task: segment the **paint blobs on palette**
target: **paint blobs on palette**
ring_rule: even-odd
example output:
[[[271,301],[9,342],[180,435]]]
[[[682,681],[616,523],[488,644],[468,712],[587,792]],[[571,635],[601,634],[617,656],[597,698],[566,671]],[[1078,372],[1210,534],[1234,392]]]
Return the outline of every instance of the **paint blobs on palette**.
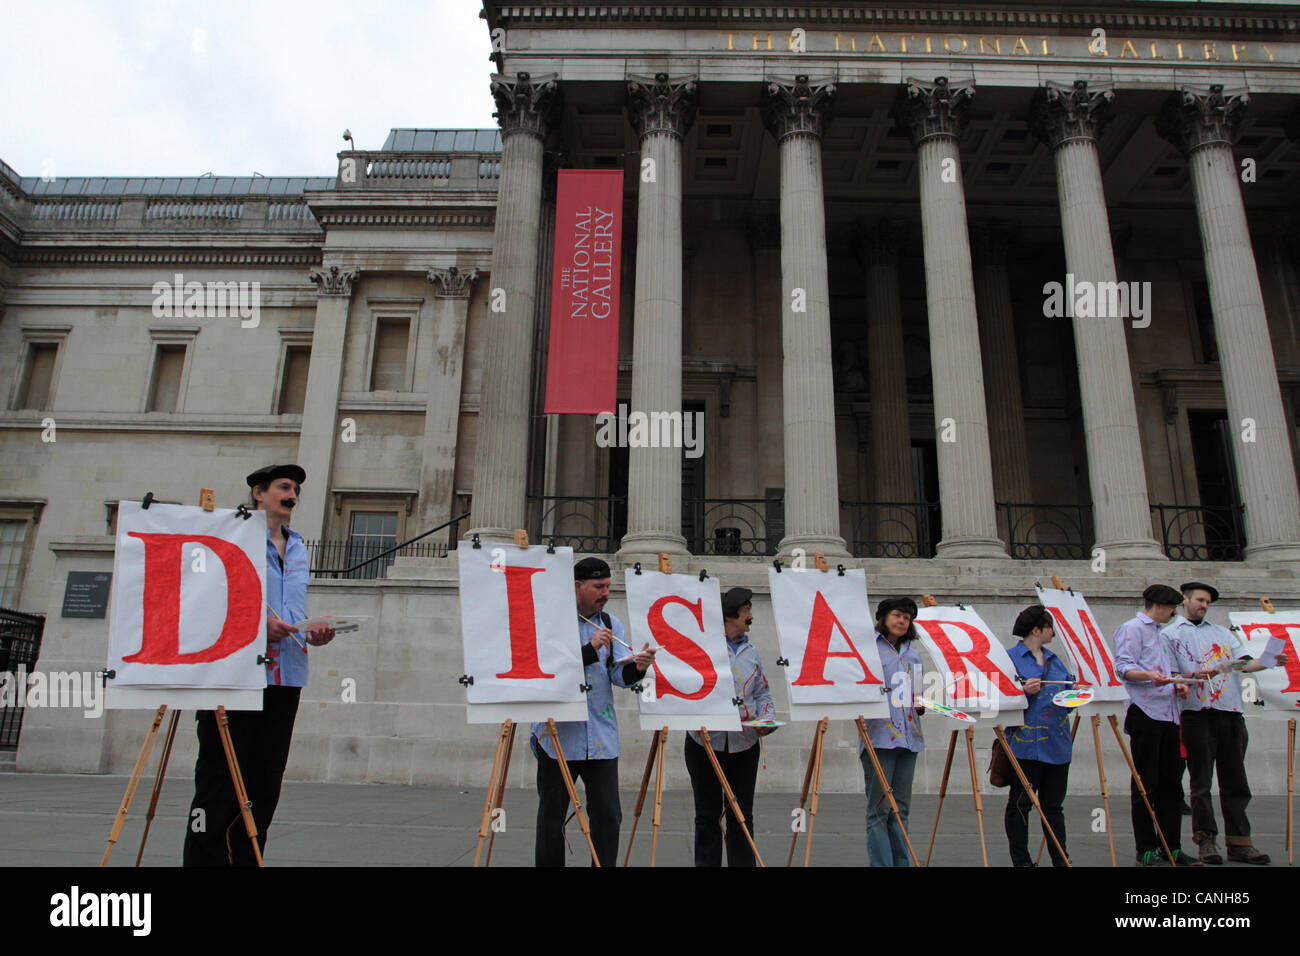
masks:
[[[977,723],[977,718],[955,708],[927,700],[918,696],[915,700],[915,706],[927,708],[937,714],[965,723]]]
[[[1052,703],[1057,706],[1070,708],[1082,706],[1092,701],[1094,696],[1093,690],[1087,688],[1075,688],[1061,691],[1052,696]]]

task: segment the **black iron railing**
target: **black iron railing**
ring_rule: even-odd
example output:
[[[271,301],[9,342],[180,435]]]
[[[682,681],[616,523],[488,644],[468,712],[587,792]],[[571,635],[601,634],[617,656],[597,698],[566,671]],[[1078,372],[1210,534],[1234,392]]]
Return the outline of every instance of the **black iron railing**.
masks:
[[[450,526],[450,541],[459,540],[459,524],[471,516],[468,511],[403,542],[386,548],[380,543],[352,539],[340,541],[306,541],[309,552],[312,577],[322,577],[360,579],[379,579],[385,577],[387,569],[392,565],[397,557],[446,557],[448,546],[446,541],[423,541],[430,536]],[[346,564],[342,568],[331,565]]]
[[[1074,504],[1026,504],[1005,502],[996,504],[999,521],[999,531],[1004,537],[1010,557],[1035,560],[1082,560],[1090,557],[1093,534],[1091,506]]]
[[[772,507],[780,508],[783,500],[775,498],[683,498],[683,530],[690,553],[698,555],[767,555],[776,553],[776,543],[769,532],[769,520]]]
[[[889,558],[932,558],[941,533],[941,516],[938,502],[841,502],[841,512],[845,516],[850,533],[848,543],[854,557]]]
[[[1244,550],[1247,543],[1244,530],[1244,506],[1199,506],[1151,505],[1153,532],[1157,534],[1165,553],[1171,561],[1244,561]]]
[[[0,609],[0,673],[7,673],[7,681],[18,694],[25,694],[26,688],[18,685],[18,672],[21,667],[26,672],[32,672],[39,655],[45,620],[44,616],[27,614],[7,609]],[[16,750],[23,718],[24,706],[0,706],[0,750]]]
[[[609,554],[616,552],[626,528],[627,516],[627,496],[529,496],[529,529],[533,543],[553,542],[557,545],[570,547],[581,553]]]

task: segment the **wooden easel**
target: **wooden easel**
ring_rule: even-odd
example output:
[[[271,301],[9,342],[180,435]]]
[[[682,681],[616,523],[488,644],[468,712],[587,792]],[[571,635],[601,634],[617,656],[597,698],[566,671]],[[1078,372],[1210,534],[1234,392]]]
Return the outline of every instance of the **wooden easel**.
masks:
[[[1288,856],[1288,865],[1294,865],[1293,848],[1293,802],[1295,773],[1296,717],[1287,719],[1287,801],[1285,815],[1285,833]],[[1260,597],[1261,608],[1268,613],[1277,613],[1269,597]]]
[[[217,730],[231,775],[232,784],[257,865],[264,866],[257,837],[257,829],[229,730],[228,717],[224,706],[217,706],[216,711]],[[128,781],[124,795],[111,828],[105,853],[101,861],[101,867],[105,867],[123,828],[167,708],[166,704],[158,706]],[[160,757],[135,865],[139,867],[161,792],[177,729],[180,712],[178,708],[172,712]],[[207,512],[215,509],[215,492],[204,487],[200,492],[200,506]],[[146,508],[154,501],[151,492],[145,495],[142,505]]]

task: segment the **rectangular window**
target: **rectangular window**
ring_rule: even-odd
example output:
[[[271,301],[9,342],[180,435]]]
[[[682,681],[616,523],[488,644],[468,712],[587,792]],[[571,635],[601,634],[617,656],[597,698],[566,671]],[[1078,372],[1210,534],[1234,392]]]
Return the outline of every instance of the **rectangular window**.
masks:
[[[146,411],[173,413],[177,411],[182,378],[184,371],[187,347],[183,345],[166,345],[158,344],[156,348],[153,374]]]
[[[291,346],[286,349],[280,390],[278,414],[302,414],[304,409],[311,347],[301,347]]]
[[[58,351],[58,345],[51,343],[32,343],[29,347],[23,377],[23,391],[18,404],[18,408],[39,410],[49,408],[50,392]]]
[[[30,522],[23,520],[0,520],[0,607],[14,607],[18,599],[18,588],[23,559],[27,529]]]
[[[397,545],[398,516],[396,512],[352,512],[349,533],[347,566],[352,567]],[[348,577],[370,579],[385,578],[387,568],[393,564],[394,556],[390,555],[352,572]]]
[[[408,352],[411,323],[410,318],[381,318],[376,323],[371,382],[371,391],[409,391]]]

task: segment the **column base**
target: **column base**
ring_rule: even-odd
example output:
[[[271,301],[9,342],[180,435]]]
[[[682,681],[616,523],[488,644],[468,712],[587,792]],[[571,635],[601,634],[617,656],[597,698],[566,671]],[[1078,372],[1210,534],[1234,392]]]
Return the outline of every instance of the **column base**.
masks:
[[[683,536],[664,532],[644,531],[625,534],[615,557],[628,568],[638,560],[645,566],[655,567],[658,554],[665,553],[673,557],[688,558],[690,554]]]
[[[777,548],[778,555],[787,565],[794,549],[799,548],[803,550],[807,567],[812,568],[813,554],[822,553],[831,562],[840,562],[852,560],[852,556],[847,550],[844,539],[835,535],[800,534],[788,536],[782,539]]]
[[[936,558],[1009,558],[1004,544],[999,538],[976,537],[963,537],[945,538],[936,545]]]
[[[1277,542],[1255,546],[1247,546],[1244,550],[1244,556],[1247,561],[1264,563],[1283,562],[1300,562],[1300,542]]]
[[[1098,541],[1093,546],[1089,557],[1095,557],[1095,552],[1099,549],[1105,553],[1106,559],[1126,559],[1161,561],[1169,560],[1156,541],[1150,538],[1136,538],[1134,539],[1120,539],[1109,541]]]

